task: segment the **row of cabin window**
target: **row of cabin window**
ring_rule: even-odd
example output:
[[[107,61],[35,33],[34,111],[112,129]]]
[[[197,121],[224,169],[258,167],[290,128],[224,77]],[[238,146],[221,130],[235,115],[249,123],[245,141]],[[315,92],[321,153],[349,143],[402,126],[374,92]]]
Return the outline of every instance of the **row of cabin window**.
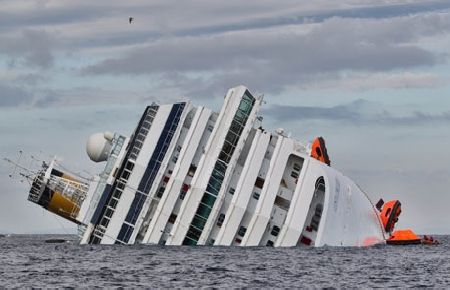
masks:
[[[293,171],[291,173],[291,177],[295,178],[296,179],[298,178],[301,170],[301,165],[297,163],[294,163],[293,166]]]
[[[128,160],[126,164],[125,163],[125,168],[120,178],[117,182],[116,188],[112,194],[111,198],[109,201],[102,218],[100,221],[100,225],[107,227],[117,205],[118,201],[120,198],[126,183],[131,173],[134,168],[134,163]]]
[[[253,192],[253,196],[252,194],[253,198],[256,198],[254,199],[259,200],[260,195],[261,194],[257,192]],[[229,190],[229,194],[234,195],[235,191],[235,189],[231,187]]]
[[[163,181],[164,184],[167,184],[170,179],[170,175],[174,172],[172,170],[168,170],[167,175],[164,176]],[[160,187],[157,192],[156,195],[157,198],[161,198],[165,190],[165,186],[164,185]]]
[[[129,160],[127,160],[123,171],[120,177],[117,181],[116,187],[113,192],[101,220],[99,224],[106,228],[109,224],[109,222],[113,214],[130,175],[134,168],[134,163]],[[130,155],[130,159],[136,159],[142,147],[142,144],[150,127],[155,115],[156,115],[156,110],[150,110],[148,115],[145,118],[142,126],[139,131],[138,135],[136,137],[134,146]],[[101,237],[95,236],[92,242],[93,244],[99,243],[103,235]],[[117,172],[117,168],[113,175],[115,176]]]
[[[248,108],[249,106],[246,99],[243,98],[235,115],[221,151],[219,158],[216,162],[207,186],[206,192],[204,194],[201,202],[196,212],[196,216],[198,215],[203,219],[207,220],[211,211],[212,207],[215,202],[215,198],[218,194],[222,185],[228,162],[233,154],[237,143],[247,120],[250,112]],[[201,234],[203,229],[204,223],[194,217],[194,218],[190,226],[184,242],[189,243],[191,239],[197,241]],[[208,202],[207,206],[202,202]]]
[[[255,187],[262,189],[262,188],[264,184],[265,180],[259,177],[258,176],[255,183]],[[259,200],[260,194],[261,193],[255,192],[254,191],[253,196],[256,200]],[[235,191],[235,189],[231,187],[229,190],[229,193],[232,195],[234,195]]]
[[[171,120],[167,121],[172,123],[167,128],[168,123],[167,122],[160,136],[160,140],[164,137],[163,142],[159,149],[157,148],[153,153],[143,178],[142,178],[137,191],[130,207],[127,215],[125,221],[129,223],[130,225],[134,225],[141,211],[147,195],[154,179],[163,159],[171,141],[180,119],[180,116],[183,110],[184,106],[179,106],[174,116]],[[129,236],[123,237],[119,233],[119,237],[124,241],[128,241]],[[146,180],[144,184],[143,182],[144,178]],[[145,178],[146,174],[149,177]],[[122,227],[123,229],[125,224],[123,224]]]
[[[135,139],[133,147],[131,151],[130,158],[136,160],[138,155],[139,155],[141,148],[142,150],[143,143],[148,133],[153,121],[156,114],[156,110],[153,109],[148,112],[140,129],[139,130],[137,135]]]

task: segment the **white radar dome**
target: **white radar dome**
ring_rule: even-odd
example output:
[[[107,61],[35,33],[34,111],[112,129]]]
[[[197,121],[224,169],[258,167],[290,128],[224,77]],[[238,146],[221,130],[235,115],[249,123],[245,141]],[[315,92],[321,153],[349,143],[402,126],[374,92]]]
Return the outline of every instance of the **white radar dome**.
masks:
[[[109,132],[103,133],[95,133],[89,137],[86,146],[86,151],[90,159],[95,162],[99,162],[106,161],[108,157],[112,147],[111,137],[113,134]]]

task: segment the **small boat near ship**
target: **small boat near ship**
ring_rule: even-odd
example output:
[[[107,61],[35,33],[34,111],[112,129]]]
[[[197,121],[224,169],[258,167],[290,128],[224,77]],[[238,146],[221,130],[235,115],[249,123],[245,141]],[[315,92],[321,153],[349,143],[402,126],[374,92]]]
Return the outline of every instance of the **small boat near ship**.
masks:
[[[127,244],[261,246],[289,247],[296,246],[367,246],[387,243],[392,244],[412,237],[393,230],[401,211],[400,201],[391,201],[374,205],[366,193],[351,179],[332,167],[324,139],[320,136],[311,143],[302,143],[280,128],[272,133],[263,128],[260,110],[264,97],[253,95],[244,85],[229,89],[219,113],[202,106],[195,106],[188,101],[164,105],[153,104],[145,108],[133,134],[126,136],[109,132],[92,134],[87,143],[87,153],[92,161],[105,163],[104,171],[87,180],[62,169],[55,160],[42,164],[42,168],[33,176],[28,200],[66,219],[78,224],[81,244]]]
[[[51,239],[47,239],[46,238],[45,243],[55,244],[62,243],[66,243],[66,242],[68,243],[69,241],[65,239],[53,238]]]

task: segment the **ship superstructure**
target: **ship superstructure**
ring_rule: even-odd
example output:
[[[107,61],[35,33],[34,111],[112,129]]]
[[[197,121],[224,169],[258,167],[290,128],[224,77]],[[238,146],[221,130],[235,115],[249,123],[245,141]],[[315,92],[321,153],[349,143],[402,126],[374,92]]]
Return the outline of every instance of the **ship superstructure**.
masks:
[[[229,89],[219,113],[201,106],[195,107],[188,101],[167,105],[151,105],[146,108],[133,134],[129,137],[111,133],[97,133],[88,138],[87,153],[94,162],[105,162],[105,170],[89,182],[79,180],[47,164],[36,176],[28,199],[78,224],[81,229],[81,244],[126,244],[197,245],[282,246],[311,245],[316,246],[328,245],[359,246],[385,242],[387,234],[380,219],[380,213],[367,196],[352,180],[330,166],[323,139],[317,139],[317,144],[303,144],[279,129],[275,132],[268,132],[261,127],[260,109],[263,102],[262,97],[253,95],[244,85]]]

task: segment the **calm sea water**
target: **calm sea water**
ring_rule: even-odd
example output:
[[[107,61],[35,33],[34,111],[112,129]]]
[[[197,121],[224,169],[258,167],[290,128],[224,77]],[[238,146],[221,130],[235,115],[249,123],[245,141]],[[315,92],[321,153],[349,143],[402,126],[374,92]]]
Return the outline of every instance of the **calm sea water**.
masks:
[[[378,246],[367,248],[274,248],[258,247],[252,248],[230,247],[187,247],[133,246],[104,246],[78,245],[75,236],[49,236],[24,235],[0,238],[0,285],[8,287],[32,286],[37,287],[80,287],[100,286],[113,287],[122,286],[175,287],[315,287],[450,287],[450,236],[438,236],[441,244],[437,246]],[[61,244],[47,244],[44,240],[55,237],[68,239],[69,242]]]

